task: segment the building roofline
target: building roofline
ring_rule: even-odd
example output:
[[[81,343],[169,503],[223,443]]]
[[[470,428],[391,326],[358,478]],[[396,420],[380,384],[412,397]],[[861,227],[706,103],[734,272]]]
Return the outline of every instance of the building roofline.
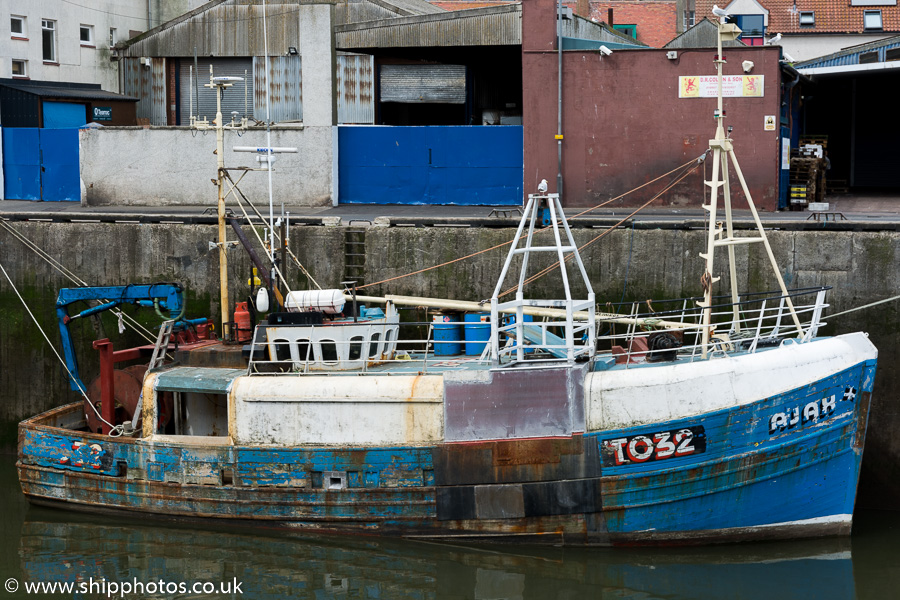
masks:
[[[335,26],[335,33],[344,33],[391,27],[434,22],[456,20],[461,18],[487,16],[517,12],[521,12],[521,3],[513,3],[498,6],[448,11],[441,13],[432,13],[395,17]]]

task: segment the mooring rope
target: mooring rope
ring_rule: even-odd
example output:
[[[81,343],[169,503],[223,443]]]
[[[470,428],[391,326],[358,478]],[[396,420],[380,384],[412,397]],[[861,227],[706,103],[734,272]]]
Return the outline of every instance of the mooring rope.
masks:
[[[513,240],[508,241],[446,262],[421,269],[357,287],[357,290],[387,283],[460,262],[512,244]],[[699,157],[691,160],[633,189],[569,217],[570,220],[575,219],[623,198],[679,170],[694,164],[700,165],[706,153]],[[550,229],[550,226],[539,229],[534,233],[541,233]],[[628,218],[640,211],[634,211]],[[662,191],[654,199],[668,189]],[[696,166],[687,174],[697,168]]]
[[[584,244],[578,247],[579,252],[585,248],[595,243],[616,229],[628,220],[652,203],[698,168],[702,162],[698,160],[693,167],[680,175],[659,192],[638,208],[605,231]],[[547,267],[531,276],[524,281],[523,285],[529,284],[560,267],[558,262]],[[518,284],[500,293],[498,297],[502,297],[514,292],[518,288]],[[573,253],[565,257],[564,262],[569,262],[574,257]],[[680,168],[686,167],[689,163]]]
[[[900,294],[892,297],[878,301],[865,305],[858,307],[853,308],[836,313],[826,315],[826,318],[830,318],[839,316],[850,313],[869,308],[882,304],[898,300],[900,300]]]

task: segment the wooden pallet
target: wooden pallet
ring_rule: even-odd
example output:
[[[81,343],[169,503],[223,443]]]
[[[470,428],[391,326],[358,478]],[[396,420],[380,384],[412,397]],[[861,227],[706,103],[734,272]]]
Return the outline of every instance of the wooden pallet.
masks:
[[[844,194],[849,193],[849,188],[847,180],[841,180],[833,179],[828,181],[827,188],[828,193],[839,194]]]

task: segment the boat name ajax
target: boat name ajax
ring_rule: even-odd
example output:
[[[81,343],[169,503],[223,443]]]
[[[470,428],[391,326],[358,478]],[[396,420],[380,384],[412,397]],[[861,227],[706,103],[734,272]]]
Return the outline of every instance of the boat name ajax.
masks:
[[[821,418],[833,414],[837,404],[836,396],[832,395],[806,404],[802,409],[798,406],[773,414],[769,420],[769,434],[773,435],[794,427],[798,425],[805,425],[811,422],[816,422]],[[846,387],[841,402],[853,402],[857,393],[855,387]]]

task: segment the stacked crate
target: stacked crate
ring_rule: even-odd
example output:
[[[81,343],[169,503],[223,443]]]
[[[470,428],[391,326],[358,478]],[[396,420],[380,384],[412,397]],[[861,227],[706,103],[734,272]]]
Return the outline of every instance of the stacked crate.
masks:
[[[812,136],[800,138],[800,148],[792,150],[792,155],[790,163],[790,210],[803,210],[811,203],[824,203],[826,180],[827,137],[821,136]]]

